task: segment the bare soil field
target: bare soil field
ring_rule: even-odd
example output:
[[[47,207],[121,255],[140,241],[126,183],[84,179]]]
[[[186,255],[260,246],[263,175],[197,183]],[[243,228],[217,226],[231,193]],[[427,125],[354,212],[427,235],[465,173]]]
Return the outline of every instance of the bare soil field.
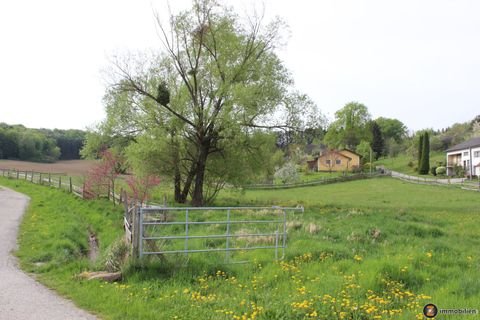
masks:
[[[94,160],[72,160],[58,161],[55,163],[40,163],[23,161],[9,160],[0,160],[0,169],[7,169],[23,171],[32,171],[46,173],[57,173],[75,176],[84,176],[93,165],[98,162]]]

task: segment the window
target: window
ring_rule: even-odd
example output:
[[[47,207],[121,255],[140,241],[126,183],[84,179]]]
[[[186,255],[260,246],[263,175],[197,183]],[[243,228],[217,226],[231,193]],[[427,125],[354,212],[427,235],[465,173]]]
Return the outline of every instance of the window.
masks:
[[[326,160],[326,164],[329,165],[331,164],[331,160]]]
[[[480,156],[480,151],[475,151],[474,153],[474,157],[477,158],[479,158]]]
[[[469,152],[467,151],[463,153],[463,156],[468,156],[469,154]]]
[[[337,165],[341,164],[341,160],[339,159],[337,159],[336,162]]]

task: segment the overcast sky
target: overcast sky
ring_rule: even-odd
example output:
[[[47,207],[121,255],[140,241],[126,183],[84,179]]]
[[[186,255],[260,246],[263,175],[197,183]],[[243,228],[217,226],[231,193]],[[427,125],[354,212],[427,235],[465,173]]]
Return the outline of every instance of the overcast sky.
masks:
[[[264,0],[267,18],[278,14],[289,24],[289,41],[279,54],[292,73],[297,89],[308,94],[317,104],[322,112],[332,119],[335,112],[351,101],[361,102],[367,106],[374,119],[381,116],[400,119],[411,131],[426,128],[444,128],[456,122],[463,122],[473,119],[480,111],[480,0]],[[83,129],[101,121],[105,116],[102,101],[105,85],[101,71],[109,66],[108,57],[125,51],[159,48],[160,44],[156,33],[153,9],[165,15],[167,0],[84,0],[80,1],[24,0],[0,1],[0,121],[12,124],[20,123],[30,127]],[[253,7],[261,8],[262,1],[246,0],[231,0],[239,13],[251,12]],[[186,7],[189,1],[170,0],[173,10]]]

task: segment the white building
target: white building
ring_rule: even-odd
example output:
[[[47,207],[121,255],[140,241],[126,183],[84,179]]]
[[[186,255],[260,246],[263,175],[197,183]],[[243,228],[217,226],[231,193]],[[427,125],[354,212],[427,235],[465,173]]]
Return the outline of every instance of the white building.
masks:
[[[464,142],[454,146],[446,150],[447,154],[447,175],[454,175],[454,166],[460,166],[464,169],[467,176],[473,175],[480,176],[480,137],[476,137]]]

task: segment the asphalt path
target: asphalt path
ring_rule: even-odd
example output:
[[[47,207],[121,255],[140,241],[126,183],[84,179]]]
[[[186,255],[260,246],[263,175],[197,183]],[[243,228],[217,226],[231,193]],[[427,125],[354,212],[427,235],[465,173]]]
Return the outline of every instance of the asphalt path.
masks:
[[[16,259],[11,252],[17,249],[17,233],[21,218],[29,202],[29,198],[24,195],[2,187],[0,187],[0,319],[11,320],[43,320],[96,319],[96,317],[78,308],[70,301],[59,296],[53,291],[40,284],[19,269]]]

